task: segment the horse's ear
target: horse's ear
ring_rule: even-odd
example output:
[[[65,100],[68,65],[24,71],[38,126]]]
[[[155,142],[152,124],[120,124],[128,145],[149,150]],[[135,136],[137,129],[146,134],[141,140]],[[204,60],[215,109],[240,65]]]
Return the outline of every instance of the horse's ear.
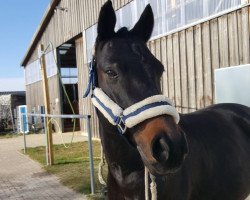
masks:
[[[116,17],[115,12],[112,6],[112,2],[109,0],[102,6],[102,7],[100,11],[99,16],[97,28],[98,39],[101,40],[103,40],[111,38],[114,34],[114,30],[116,22]]]
[[[140,38],[145,42],[147,42],[149,39],[152,33],[154,25],[154,18],[152,9],[150,5],[148,4],[141,15],[140,18],[133,28],[133,29],[130,30],[131,33],[136,36]]]

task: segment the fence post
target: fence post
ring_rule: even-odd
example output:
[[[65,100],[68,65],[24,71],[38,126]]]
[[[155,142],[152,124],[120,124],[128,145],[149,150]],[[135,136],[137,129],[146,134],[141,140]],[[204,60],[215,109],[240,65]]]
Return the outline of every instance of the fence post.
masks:
[[[46,69],[46,65],[44,52],[44,48],[42,44],[40,44],[39,49],[41,53],[41,55],[39,55],[40,59],[41,71],[43,87],[44,104],[45,110],[45,114],[50,114],[50,103],[49,90],[47,74]],[[48,129],[47,129],[48,147],[48,152],[49,164],[50,166],[53,165],[54,161],[53,146],[52,126],[50,122],[49,124],[49,119],[51,118],[46,117]]]
[[[26,136],[24,128],[25,130],[24,126],[25,127],[24,123],[24,119],[23,118],[25,117],[24,114],[21,114],[21,127],[22,125],[21,130],[23,131],[23,135],[24,147],[24,154],[26,154]]]
[[[92,136],[91,127],[90,120],[91,116],[89,114],[87,117],[87,124],[88,140],[89,155],[90,163],[90,171],[91,187],[91,193],[93,196],[95,192],[94,179],[94,172],[93,157],[92,142]]]
[[[46,118],[47,117],[43,116],[43,122],[44,130],[45,138],[45,142],[46,146],[45,144],[46,148],[45,150],[46,152],[45,154],[46,158],[46,163],[47,167],[49,164],[48,149],[48,140],[47,129]]]

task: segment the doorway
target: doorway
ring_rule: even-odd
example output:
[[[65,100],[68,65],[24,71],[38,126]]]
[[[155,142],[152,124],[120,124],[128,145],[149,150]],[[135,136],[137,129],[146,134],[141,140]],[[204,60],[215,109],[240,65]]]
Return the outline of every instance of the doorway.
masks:
[[[57,52],[58,62],[60,69],[60,75],[61,81],[60,80],[61,101],[61,108],[62,114],[79,114],[79,108],[78,85],[78,72],[76,61],[76,54],[75,41],[73,40],[74,41],[69,41],[65,43],[58,47]],[[80,126],[79,119],[76,119],[75,127],[74,128],[74,123],[72,119],[62,119],[62,128],[63,132],[67,132],[75,130],[76,131],[80,130]]]

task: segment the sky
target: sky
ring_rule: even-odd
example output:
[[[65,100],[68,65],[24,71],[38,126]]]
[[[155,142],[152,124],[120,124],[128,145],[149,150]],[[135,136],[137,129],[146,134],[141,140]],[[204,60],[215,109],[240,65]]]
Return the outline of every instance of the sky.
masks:
[[[9,0],[7,1],[1,1],[0,10],[0,74],[0,79],[7,78],[24,78],[24,74],[23,69],[20,64],[24,56],[34,34],[51,0]]]

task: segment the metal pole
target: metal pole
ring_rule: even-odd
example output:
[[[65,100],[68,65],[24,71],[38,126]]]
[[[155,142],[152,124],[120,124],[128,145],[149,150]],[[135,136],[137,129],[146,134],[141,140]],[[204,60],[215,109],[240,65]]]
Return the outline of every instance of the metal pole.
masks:
[[[24,147],[24,154],[26,154],[26,137],[24,127],[25,127],[24,122],[24,118],[23,120],[24,116],[22,113],[21,118],[21,124],[23,133]]]
[[[90,167],[90,171],[91,187],[91,193],[93,196],[95,192],[94,179],[94,171],[93,158],[92,143],[92,136],[91,129],[90,120],[91,116],[89,115],[87,118],[87,124],[88,140],[89,153]]]
[[[46,146],[45,144],[46,148],[45,150],[46,162],[47,167],[49,165],[48,150],[48,140],[47,129],[46,118],[44,115],[43,120],[44,131],[45,137],[45,142]]]

